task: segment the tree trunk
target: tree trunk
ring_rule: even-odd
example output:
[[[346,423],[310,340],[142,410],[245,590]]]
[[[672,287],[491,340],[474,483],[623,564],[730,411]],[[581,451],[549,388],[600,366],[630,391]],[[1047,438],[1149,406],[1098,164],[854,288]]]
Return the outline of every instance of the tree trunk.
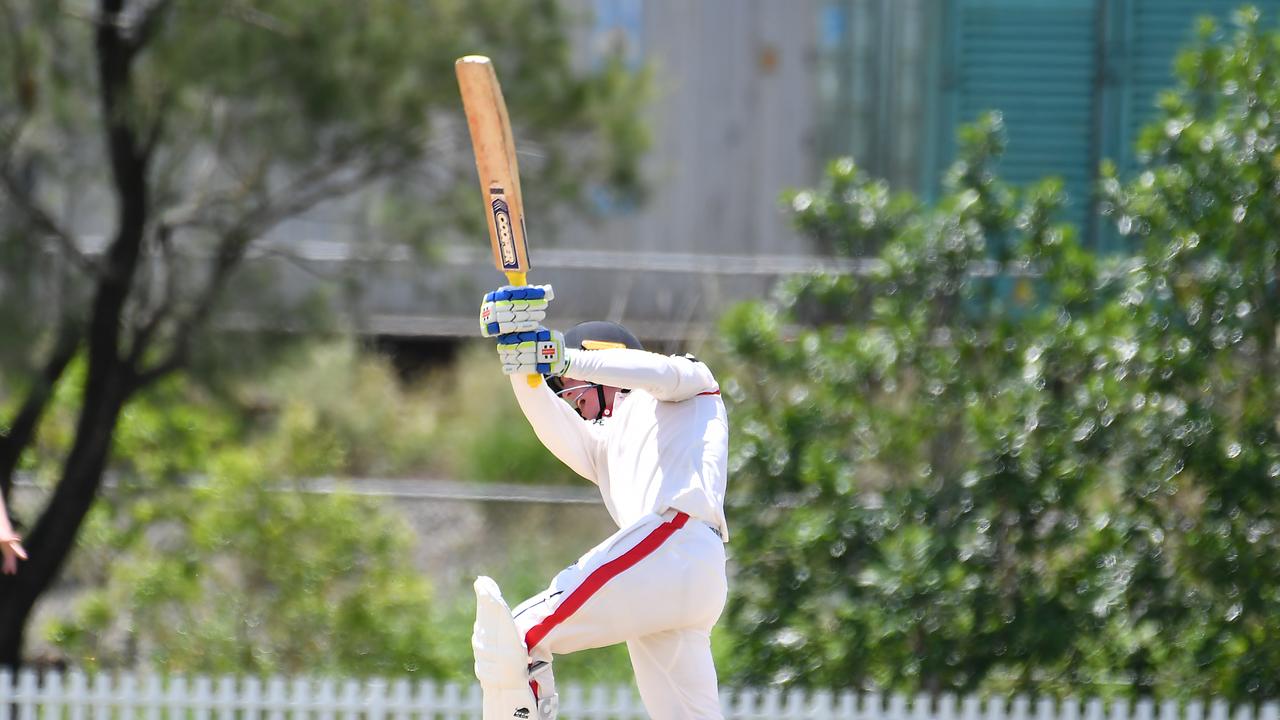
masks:
[[[88,374],[73,445],[63,467],[63,473],[45,510],[25,543],[30,559],[22,564],[18,575],[0,578],[0,664],[16,668],[21,664],[25,630],[37,600],[53,583],[71,551],[81,527],[99,492],[121,410],[137,388],[136,370],[121,358],[121,335],[126,303],[135,278],[148,220],[147,154],[130,119],[131,64],[136,50],[122,37],[119,24],[124,0],[101,0],[96,30],[97,59],[105,137],[118,210],[118,229],[107,251],[95,291],[87,335]]]
[[[114,372],[101,373],[95,387],[87,389],[74,444],[52,498],[26,542],[30,559],[22,563],[18,574],[0,576],[0,666],[20,667],[25,630],[36,601],[54,582],[72,548],[79,530],[96,497],[101,484],[117,421],[126,398],[128,382],[117,366]]]

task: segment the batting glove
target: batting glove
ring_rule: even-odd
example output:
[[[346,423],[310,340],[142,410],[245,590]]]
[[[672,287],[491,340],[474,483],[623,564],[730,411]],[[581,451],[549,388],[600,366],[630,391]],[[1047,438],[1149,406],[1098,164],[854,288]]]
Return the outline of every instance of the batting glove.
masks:
[[[536,331],[545,317],[548,304],[554,297],[551,284],[538,286],[505,286],[485,295],[480,310],[479,320],[483,337],[493,337],[512,333]]]
[[[568,365],[564,345],[564,338],[561,332],[540,327],[533,331],[511,333],[498,336],[497,349],[504,373],[509,375],[524,374],[539,374],[561,376],[567,371]]]

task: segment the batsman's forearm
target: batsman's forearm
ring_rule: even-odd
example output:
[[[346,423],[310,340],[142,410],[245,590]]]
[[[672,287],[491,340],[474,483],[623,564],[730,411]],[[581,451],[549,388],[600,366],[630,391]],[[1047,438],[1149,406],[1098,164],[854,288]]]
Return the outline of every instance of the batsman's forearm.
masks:
[[[565,377],[621,388],[645,390],[661,401],[682,401],[705,392],[718,391],[718,384],[708,368],[703,364],[684,357],[662,355],[640,350],[626,349],[579,350],[568,349],[569,368]]]
[[[542,382],[532,388],[523,376],[514,374],[510,379],[518,404],[542,444],[573,471],[594,483],[598,483],[596,470],[597,464],[604,451],[604,440],[601,428],[581,419],[565,402],[560,399]]]

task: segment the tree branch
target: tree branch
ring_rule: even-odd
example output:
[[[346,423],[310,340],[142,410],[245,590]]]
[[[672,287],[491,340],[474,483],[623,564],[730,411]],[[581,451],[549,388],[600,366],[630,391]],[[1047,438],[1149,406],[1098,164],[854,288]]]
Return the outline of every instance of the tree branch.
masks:
[[[71,234],[63,228],[39,202],[28,193],[22,180],[14,173],[10,156],[7,152],[0,160],[0,183],[5,195],[19,212],[38,230],[56,241],[61,251],[76,267],[90,275],[99,273],[99,266],[81,251]]]
[[[7,497],[10,491],[14,472],[22,453],[34,438],[35,431],[57,383],[78,350],[82,336],[82,329],[79,323],[64,319],[48,358],[5,434],[0,435],[0,492]]]
[[[290,183],[283,194],[291,197],[278,203],[266,200],[248,211],[225,233],[216,253],[210,278],[189,314],[176,322],[178,328],[168,354],[154,365],[139,369],[134,375],[137,388],[144,388],[184,366],[189,358],[191,340],[206,324],[217,301],[254,240],[262,236],[279,222],[297,215],[326,200],[345,195],[367,184],[370,180],[405,164],[405,160],[395,158],[385,161],[370,161],[364,168],[343,178],[334,177],[346,164],[338,159],[331,164],[313,168]],[[134,349],[139,361],[142,356]]]
[[[0,5],[0,9],[8,31],[8,38],[14,53],[13,72],[12,80],[17,91],[20,106],[24,116],[29,115],[34,108],[37,98],[37,88],[29,66],[29,56],[26,45],[22,41],[17,13],[9,0],[4,0]]]
[[[142,12],[142,15],[134,25],[127,39],[127,46],[129,54],[135,54],[145,47],[153,38],[167,13],[173,4],[173,0],[157,0]]]
[[[162,262],[165,272],[160,299],[152,313],[134,335],[127,361],[130,366],[136,367],[141,361],[154,335],[164,320],[172,315],[177,302],[176,265],[171,239],[172,227],[162,222],[156,230],[156,244],[161,250]]]
[[[191,340],[195,333],[205,325],[215,304],[251,242],[253,234],[244,230],[236,230],[224,236],[219,246],[210,278],[205,287],[193,305],[190,314],[177,325],[177,329],[169,353],[150,368],[141,368],[139,364],[134,364],[134,385],[139,389],[144,388],[186,365],[189,358]],[[140,364],[139,348],[135,348],[136,359]]]

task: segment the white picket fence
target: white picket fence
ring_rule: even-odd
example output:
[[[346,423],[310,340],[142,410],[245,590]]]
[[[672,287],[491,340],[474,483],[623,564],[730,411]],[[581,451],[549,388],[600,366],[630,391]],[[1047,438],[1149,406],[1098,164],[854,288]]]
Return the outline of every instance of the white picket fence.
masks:
[[[480,720],[480,697],[478,685],[404,680],[344,680],[300,678],[194,677],[98,673],[91,677],[77,670],[65,674],[0,671],[0,720]],[[1280,703],[1231,707],[1226,701],[1186,702],[1068,700],[964,696],[914,697],[847,692],[786,692],[745,688],[722,690],[722,705],[729,720],[1280,720]],[[648,717],[630,686],[583,686],[570,684],[561,692],[561,720],[642,720]]]

